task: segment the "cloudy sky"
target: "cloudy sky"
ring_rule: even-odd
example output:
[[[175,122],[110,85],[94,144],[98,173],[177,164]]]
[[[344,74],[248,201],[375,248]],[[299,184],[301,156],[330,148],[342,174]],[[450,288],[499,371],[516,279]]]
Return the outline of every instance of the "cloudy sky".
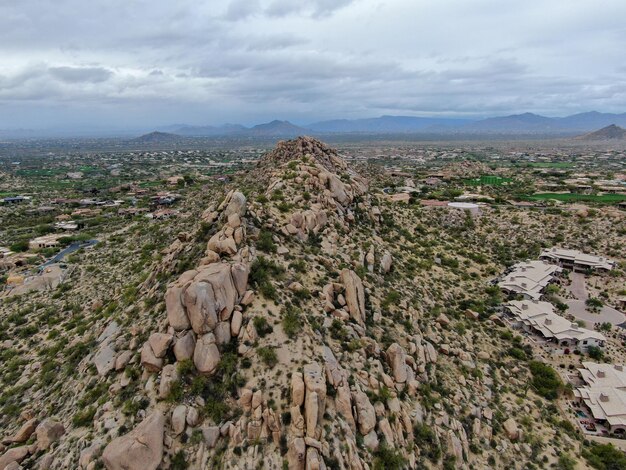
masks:
[[[38,128],[96,126],[103,128],[146,127],[176,123],[215,124],[230,122],[252,124],[278,118],[302,124],[322,119],[368,117],[385,114],[438,116],[488,116],[529,111],[553,116],[591,110],[626,113],[626,0],[249,0],[0,0],[0,128]]]

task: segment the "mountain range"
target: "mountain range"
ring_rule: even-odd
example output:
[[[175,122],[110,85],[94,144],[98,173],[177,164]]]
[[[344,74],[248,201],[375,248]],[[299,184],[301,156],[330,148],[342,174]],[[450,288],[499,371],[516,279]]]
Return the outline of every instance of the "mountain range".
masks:
[[[291,137],[304,134],[322,135],[327,134],[406,134],[410,133],[421,134],[515,134],[572,136],[591,131],[611,125],[626,126],[626,114],[601,113],[593,111],[564,117],[547,117],[531,113],[494,117],[480,120],[399,116],[391,116],[387,115],[375,118],[357,119],[352,120],[344,119],[321,121],[299,126],[288,121],[276,120],[251,127],[235,124],[227,124],[220,126],[200,126],[178,125],[168,126],[157,130],[184,136],[210,136]]]

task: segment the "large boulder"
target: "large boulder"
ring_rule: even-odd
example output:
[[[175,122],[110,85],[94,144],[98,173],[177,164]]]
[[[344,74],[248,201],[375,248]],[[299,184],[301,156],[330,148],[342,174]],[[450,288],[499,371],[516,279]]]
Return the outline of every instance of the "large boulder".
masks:
[[[174,345],[173,350],[175,356],[177,361],[181,361],[193,358],[196,343],[194,331],[189,330],[182,336],[177,338]]]
[[[521,432],[516,423],[512,417],[505,421],[502,425],[508,438],[512,441],[520,439]]]
[[[168,288],[165,297],[166,309],[169,323],[175,330],[180,331],[190,328],[191,325],[183,304],[182,294],[183,294],[185,288],[177,283]]]
[[[15,447],[8,450],[0,457],[0,470],[3,470],[13,463],[19,463],[23,461],[29,454],[28,446],[22,446],[20,447]]]
[[[202,266],[184,293],[184,302],[191,325],[196,334],[201,335],[212,331],[220,320],[225,320],[229,318],[235,306],[245,292],[245,286],[247,285],[248,269],[245,265],[239,263],[232,265],[225,263],[214,263]]]
[[[362,435],[366,435],[372,431],[376,424],[376,414],[373,406],[365,393],[360,390],[355,392],[353,397],[357,413],[357,419],[360,431]]]
[[[141,363],[147,371],[154,372],[158,372],[162,368],[163,364],[163,359],[157,357],[151,347],[148,341],[143,345],[141,352]]]
[[[20,428],[9,440],[10,442],[15,443],[21,443],[26,442],[35,431],[38,423],[36,419],[33,418],[24,423]]]
[[[112,441],[105,449],[102,456],[103,463],[108,470],[155,470],[160,465],[163,455],[164,415],[159,411],[155,411],[141,422],[133,431]]]
[[[65,429],[62,423],[51,419],[47,419],[38,425],[35,431],[37,438],[37,445],[38,449],[43,450],[47,449],[55,442],[59,440],[61,436],[65,434]]]
[[[227,204],[223,211],[222,215],[225,219],[229,219],[232,214],[237,214],[241,217],[245,215],[246,209],[246,198],[244,194],[238,191],[236,191],[231,194],[229,199],[227,198],[225,202],[227,201]]]
[[[304,439],[300,438],[296,438],[291,441],[287,455],[288,465],[288,470],[305,470],[306,451],[306,447]]]
[[[169,396],[171,389],[174,384],[180,380],[180,377],[176,366],[172,364],[167,364],[163,369],[161,373],[161,378],[159,386],[159,398],[165,399]]]
[[[215,372],[220,359],[220,354],[216,344],[215,336],[211,333],[208,333],[198,338],[194,352],[193,360],[196,367],[201,374],[210,374]]]
[[[301,406],[304,402],[305,387],[302,375],[299,371],[292,374],[291,383],[291,388],[292,404],[295,406]]]
[[[164,358],[173,340],[173,336],[169,334],[161,333],[154,333],[150,335],[150,336],[148,341],[154,353],[157,358]]]
[[[345,288],[345,296],[347,307],[351,317],[361,325],[364,326],[365,322],[365,295],[362,282],[358,275],[353,271],[348,269],[343,269],[341,272],[341,281]]]
[[[403,348],[397,343],[392,343],[387,350],[387,358],[390,366],[393,372],[395,381],[401,383],[406,382],[408,375],[406,361],[406,354]]]
[[[101,346],[97,352],[94,356],[94,363],[98,372],[101,377],[106,375],[115,368],[116,352],[108,342]]]

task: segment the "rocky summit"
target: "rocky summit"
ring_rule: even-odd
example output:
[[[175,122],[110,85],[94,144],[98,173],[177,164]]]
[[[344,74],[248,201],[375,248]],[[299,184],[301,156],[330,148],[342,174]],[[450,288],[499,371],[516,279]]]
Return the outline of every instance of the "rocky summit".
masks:
[[[406,175],[394,170],[384,174],[364,162],[349,163],[336,150],[314,138],[303,137],[279,143],[250,168],[187,193],[187,217],[167,219],[159,232],[142,217],[126,228],[115,227],[98,242],[100,258],[90,251],[77,255],[85,267],[69,271],[60,287],[5,298],[1,312],[8,322],[2,344],[3,414],[1,418],[0,470],[36,469],[133,470],[179,469],[358,470],[399,469],[571,468],[572,456],[583,453],[583,440],[552,400],[553,374],[536,382],[542,363],[531,360],[534,347],[512,332],[501,316],[503,295],[491,281],[513,263],[513,256],[525,258],[547,238],[559,215],[554,211],[536,211],[527,216],[507,209],[458,210],[433,199],[421,207],[409,190],[404,198],[392,198],[387,188],[409,186]],[[618,212],[584,226],[585,236],[596,249],[612,249],[599,240],[625,222]],[[586,214],[563,218],[562,243],[573,243]],[[454,177],[485,169],[476,162],[463,162],[448,169]]]

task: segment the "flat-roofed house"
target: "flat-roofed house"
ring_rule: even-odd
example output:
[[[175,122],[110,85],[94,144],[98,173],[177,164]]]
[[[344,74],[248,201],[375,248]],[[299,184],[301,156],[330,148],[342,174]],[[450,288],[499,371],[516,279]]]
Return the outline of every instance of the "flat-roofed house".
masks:
[[[598,332],[580,326],[555,313],[553,305],[549,302],[532,300],[510,301],[503,306],[511,321],[512,326],[541,336],[559,346],[578,349],[585,352],[592,346],[602,348],[604,347],[606,340],[605,336]]]
[[[608,271],[612,270],[615,265],[615,261],[609,259],[604,257],[586,254],[578,250],[572,250],[553,247],[554,248],[543,250],[540,255],[540,258],[554,263],[564,268],[579,272],[584,272],[588,270],[601,270]]]
[[[53,248],[59,246],[59,239],[67,236],[63,234],[50,234],[35,238],[29,241],[29,248],[32,249]]]
[[[626,435],[626,371],[624,365],[618,364],[601,364],[590,362],[583,362],[583,368],[579,369],[580,376],[585,385],[574,390],[574,396],[587,407],[595,420],[608,428],[611,433],[619,435]]]
[[[532,261],[519,263],[511,267],[509,271],[497,282],[498,286],[506,293],[511,295],[521,295],[526,299],[540,300],[543,292],[547,285],[554,281],[556,275],[561,272],[561,268],[557,266],[541,261]]]

